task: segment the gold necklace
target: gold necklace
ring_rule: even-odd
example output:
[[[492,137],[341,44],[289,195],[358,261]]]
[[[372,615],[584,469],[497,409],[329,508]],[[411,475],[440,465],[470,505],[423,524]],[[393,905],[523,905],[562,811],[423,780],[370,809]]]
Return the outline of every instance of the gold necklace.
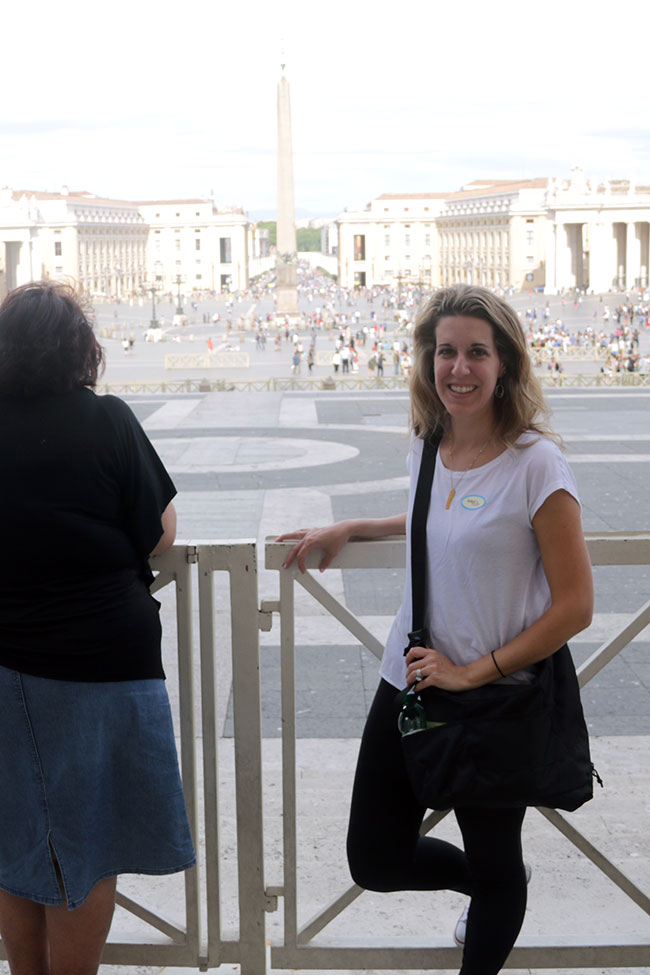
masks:
[[[493,438],[491,436],[481,447],[473,459],[468,468],[461,472],[461,475],[455,486],[453,479],[453,473],[451,467],[454,452],[453,447],[450,447],[449,456],[449,471],[451,487],[445,506],[445,510],[449,510],[457,491],[466,473],[473,468]]]

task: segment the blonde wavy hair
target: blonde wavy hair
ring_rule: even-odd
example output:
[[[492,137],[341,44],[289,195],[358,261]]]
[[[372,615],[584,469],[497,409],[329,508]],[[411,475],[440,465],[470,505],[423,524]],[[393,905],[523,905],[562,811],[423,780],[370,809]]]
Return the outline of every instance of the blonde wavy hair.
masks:
[[[414,331],[414,357],[410,383],[411,411],[411,427],[416,436],[423,439],[440,439],[450,430],[450,418],[439,397],[435,386],[433,364],[436,345],[436,328],[442,318],[461,316],[481,319],[491,326],[498,355],[506,369],[500,381],[504,390],[503,397],[493,399],[497,422],[496,435],[506,446],[514,447],[518,438],[526,431],[532,431],[559,442],[560,438],[551,430],[548,420],[550,411],[545,403],[540,383],[533,372],[523,330],[518,317],[509,304],[485,288],[462,284],[443,288],[436,292],[418,314]]]

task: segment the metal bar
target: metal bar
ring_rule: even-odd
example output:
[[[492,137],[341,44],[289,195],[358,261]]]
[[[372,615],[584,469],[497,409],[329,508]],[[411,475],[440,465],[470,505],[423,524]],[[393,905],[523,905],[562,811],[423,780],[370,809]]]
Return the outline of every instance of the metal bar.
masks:
[[[166,586],[174,581],[175,577],[173,572],[160,570],[162,571],[159,571],[150,587],[150,592],[153,594],[159,591]]]
[[[405,564],[406,543],[404,536],[390,536],[383,539],[354,541],[347,544],[330,564],[331,569],[352,569],[403,568]],[[275,542],[270,536],[265,543],[265,568],[280,570],[293,546],[291,542]],[[318,549],[314,549],[307,555],[305,562],[307,569],[318,569],[322,556]]]
[[[356,885],[351,885],[344,893],[331,902],[319,913],[298,930],[296,940],[298,946],[306,945],[332,921],[357,899],[364,892],[362,888]]]
[[[188,817],[195,847],[198,853],[199,839],[199,827],[195,732],[193,629],[192,624],[192,602],[191,569],[184,556],[184,549],[179,547],[176,577],[176,611],[179,687],[180,735],[180,758],[182,779]],[[185,886],[187,941],[194,949],[198,960],[201,942],[200,903],[201,897],[199,865],[185,873],[184,881]]]
[[[639,907],[646,913],[650,915],[650,898],[631,881],[599,850],[559,813],[555,810],[538,807],[538,811],[592,862]]]
[[[298,931],[297,940],[297,945],[306,945],[347,907],[363,893],[364,889],[352,884],[344,893],[334,900]],[[425,835],[449,814],[450,810],[442,812],[432,811],[423,821],[420,828],[420,835]]]
[[[206,897],[208,942],[207,951],[211,966],[216,967],[220,964],[221,932],[219,845],[219,828],[217,720],[216,709],[216,670],[214,654],[214,620],[213,575],[210,546],[198,545],[198,579],[201,676],[201,698],[203,753],[205,836],[206,876]]]
[[[258,583],[255,543],[239,545],[232,553],[230,571],[230,593],[231,603],[235,768],[239,909],[239,958],[242,975],[262,975],[266,970],[266,897],[264,877],[263,806],[262,793],[262,750],[260,667],[258,616]]]
[[[461,960],[461,949],[449,945],[449,938],[431,938],[427,944],[416,938],[394,939],[389,943],[369,944],[357,939],[347,939],[346,944],[333,942],[315,946],[293,948],[287,947],[271,947],[271,969],[324,970],[353,970],[357,971],[411,969],[422,971],[458,970]],[[650,965],[650,945],[622,939],[618,944],[605,935],[601,938],[591,936],[588,944],[578,938],[572,939],[556,936],[557,944],[551,946],[537,943],[523,937],[513,949],[502,969],[535,969],[644,967]]]
[[[147,943],[143,944],[125,942],[108,942],[102,955],[102,965],[137,966],[141,965],[161,967],[180,967],[197,966],[202,971],[206,971],[202,959],[195,960],[192,952],[185,945]]]
[[[297,939],[297,870],[296,807],[296,733],[295,710],[295,650],[293,573],[280,572],[281,668],[282,753],[283,837],[284,867],[284,933],[285,943],[295,946]]]
[[[294,578],[357,639],[378,658],[383,656],[384,644],[380,641],[344,606],[321,584],[308,572],[302,574],[295,571]]]
[[[624,533],[585,533],[585,538],[590,557],[593,565],[650,565],[650,532],[626,532]]]
[[[186,935],[186,931],[169,921],[159,916],[142,904],[130,897],[122,893],[118,890],[116,893],[116,904],[125,909],[130,913],[142,920],[171,939],[174,943],[186,945],[188,942]]]
[[[643,630],[650,624],[650,599],[638,612],[634,618],[614,637],[608,642],[604,644],[589,657],[577,670],[580,687],[582,687],[595,676]]]

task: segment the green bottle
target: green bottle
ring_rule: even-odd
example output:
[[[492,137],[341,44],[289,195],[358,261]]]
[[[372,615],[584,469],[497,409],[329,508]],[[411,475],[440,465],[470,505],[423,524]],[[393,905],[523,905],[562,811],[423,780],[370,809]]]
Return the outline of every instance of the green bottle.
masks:
[[[412,686],[406,693],[402,707],[398,717],[398,728],[402,737],[422,731],[427,730],[427,715],[418,695]]]

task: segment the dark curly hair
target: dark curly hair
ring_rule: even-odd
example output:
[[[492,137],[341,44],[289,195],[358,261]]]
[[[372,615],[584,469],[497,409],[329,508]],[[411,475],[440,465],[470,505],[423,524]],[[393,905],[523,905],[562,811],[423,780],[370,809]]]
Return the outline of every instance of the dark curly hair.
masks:
[[[73,288],[63,284],[43,281],[29,283],[10,292],[0,306],[0,394],[35,396],[44,393],[64,393],[83,386],[94,387],[105,363],[103,351],[96,338],[85,311]]]

